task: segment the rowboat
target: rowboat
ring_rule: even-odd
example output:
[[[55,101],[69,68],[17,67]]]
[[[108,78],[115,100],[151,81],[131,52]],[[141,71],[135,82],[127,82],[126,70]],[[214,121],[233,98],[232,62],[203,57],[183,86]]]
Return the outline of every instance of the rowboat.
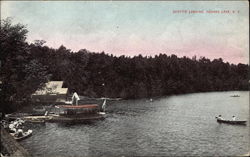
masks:
[[[237,125],[246,125],[246,121],[240,121],[234,120],[236,121],[232,120],[225,120],[217,119],[217,122],[221,123],[225,123]]]
[[[24,139],[32,135],[32,130],[28,130],[27,132],[22,133],[22,136],[18,137],[17,134],[13,133],[15,134],[11,133],[11,134],[14,138],[15,140],[19,141]]]

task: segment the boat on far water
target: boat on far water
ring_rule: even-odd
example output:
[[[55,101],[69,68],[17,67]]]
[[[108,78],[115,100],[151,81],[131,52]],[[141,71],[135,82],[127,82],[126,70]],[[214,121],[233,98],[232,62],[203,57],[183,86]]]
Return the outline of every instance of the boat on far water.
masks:
[[[229,97],[240,97],[240,95],[232,95]]]
[[[231,120],[218,119],[216,116],[216,118],[218,123],[224,123],[236,125],[246,125],[246,122],[248,121]]]

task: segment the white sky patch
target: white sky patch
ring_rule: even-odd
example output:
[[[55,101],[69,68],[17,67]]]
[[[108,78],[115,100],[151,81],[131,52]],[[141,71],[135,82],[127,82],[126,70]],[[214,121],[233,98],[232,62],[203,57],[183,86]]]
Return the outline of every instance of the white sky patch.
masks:
[[[13,17],[13,22],[27,25],[28,33],[28,41],[31,42],[38,39],[47,41],[47,45],[51,47],[57,48],[62,44],[73,51],[77,51],[81,49],[87,49],[91,51],[111,53],[115,55],[135,55],[142,54],[153,55],[161,53],[174,54],[191,57],[195,55],[200,56],[207,56],[211,59],[221,57],[225,60],[234,63],[242,62],[249,63],[248,58],[249,54],[249,19],[248,21],[249,6],[248,2],[224,1],[220,2],[216,1],[206,2],[201,1],[189,2],[182,1],[182,2],[171,1],[167,2],[113,2],[98,2],[76,1],[72,2],[66,1],[29,1],[23,2],[19,1],[1,1],[1,19],[9,17]],[[174,14],[172,10],[234,10],[240,12],[235,14]]]

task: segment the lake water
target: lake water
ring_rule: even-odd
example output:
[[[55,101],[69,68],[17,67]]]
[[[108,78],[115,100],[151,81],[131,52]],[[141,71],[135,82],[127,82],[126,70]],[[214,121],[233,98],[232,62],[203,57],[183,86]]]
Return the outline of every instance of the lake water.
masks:
[[[107,119],[90,124],[81,124],[69,125],[54,123],[47,123],[44,125],[35,124],[29,127],[33,130],[33,135],[20,143],[35,156],[52,156],[75,157],[86,156],[90,157],[103,156],[172,156],[230,156],[241,155],[249,152],[249,92],[212,92],[210,93],[201,93],[172,96],[155,99],[151,102],[147,99],[119,101],[111,103],[107,105]],[[248,120],[247,126],[241,126],[217,123],[214,117],[220,114],[225,118],[231,119],[233,114],[239,119]],[[240,95],[240,97],[229,97],[232,95]]]

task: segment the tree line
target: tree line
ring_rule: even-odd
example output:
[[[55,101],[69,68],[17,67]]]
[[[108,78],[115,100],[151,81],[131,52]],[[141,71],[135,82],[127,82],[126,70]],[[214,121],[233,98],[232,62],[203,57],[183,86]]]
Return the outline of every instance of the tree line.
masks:
[[[31,94],[38,89],[43,87],[48,80],[60,80],[64,81],[64,86],[69,88],[70,92],[76,92],[81,95],[92,97],[104,97],[132,99],[136,98],[155,97],[176,94],[199,92],[239,90],[248,90],[249,81],[249,65],[245,64],[232,64],[225,62],[220,58],[211,60],[205,57],[178,57],[174,55],[161,54],[153,56],[146,56],[138,55],[133,57],[129,56],[115,56],[103,52],[99,53],[91,52],[85,49],[74,52],[62,45],[57,49],[49,47],[45,45],[46,41],[41,40],[37,40],[30,44],[27,43],[26,38],[28,31],[25,26],[21,24],[13,25],[9,19],[1,20],[1,29],[0,33],[1,47],[1,70],[0,74],[1,88],[1,104],[5,104],[1,110],[9,110],[8,103],[16,109],[24,104],[29,102]]]

